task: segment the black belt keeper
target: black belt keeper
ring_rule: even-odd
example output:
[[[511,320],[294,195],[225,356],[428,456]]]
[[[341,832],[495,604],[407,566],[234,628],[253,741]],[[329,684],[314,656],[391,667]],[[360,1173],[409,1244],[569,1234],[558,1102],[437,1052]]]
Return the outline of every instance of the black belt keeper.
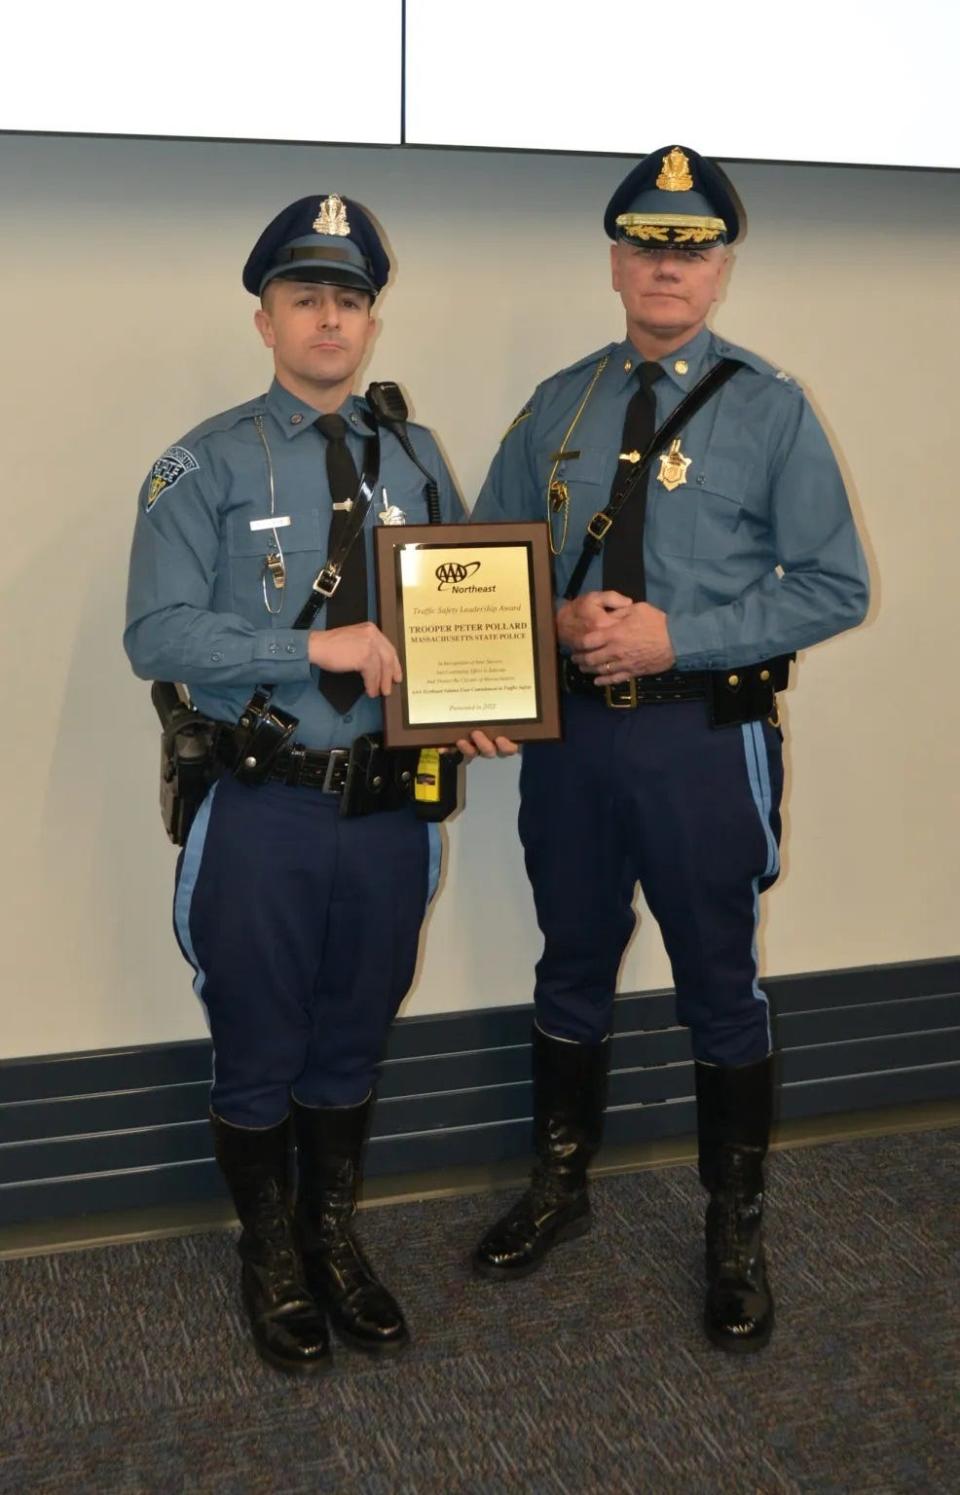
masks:
[[[791,655],[785,655],[751,665],[710,672],[666,671],[656,675],[638,676],[623,682],[605,685],[601,677],[583,672],[566,656],[561,657],[561,681],[565,691],[593,698],[606,707],[629,710],[648,705],[706,701],[711,726],[716,728],[739,725],[773,716],[776,692],[787,687]]]

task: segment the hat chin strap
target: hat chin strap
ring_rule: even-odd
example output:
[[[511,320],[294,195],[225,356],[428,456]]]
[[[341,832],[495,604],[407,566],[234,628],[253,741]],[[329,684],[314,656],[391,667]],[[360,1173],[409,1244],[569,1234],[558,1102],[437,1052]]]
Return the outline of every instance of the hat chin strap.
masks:
[[[375,299],[378,293],[370,280],[365,277],[363,271],[347,266],[332,266],[313,263],[300,266],[284,266],[268,271],[259,289],[261,294],[268,284],[280,279],[288,281],[332,285],[360,291]]]

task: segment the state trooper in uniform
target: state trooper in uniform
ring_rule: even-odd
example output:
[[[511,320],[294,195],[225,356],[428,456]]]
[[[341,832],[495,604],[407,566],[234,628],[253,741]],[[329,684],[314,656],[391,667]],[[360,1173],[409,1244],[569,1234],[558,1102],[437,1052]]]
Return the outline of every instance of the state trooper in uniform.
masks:
[[[476,521],[548,518],[555,552],[566,732],[563,744],[528,744],[523,751],[519,828],[545,946],[536,970],[533,1048],[535,1165],[529,1190],[479,1242],[474,1265],[485,1276],[507,1280],[533,1270],[550,1247],[589,1228],[586,1170],[600,1142],[616,973],[634,925],[632,898],[638,880],[664,939],[674,974],[679,1021],[690,1028],[695,1065],[700,1177],[707,1190],[705,1331],[724,1350],[753,1350],[768,1342],[774,1314],[762,1250],[763,1165],[771,1119],[771,1040],[767,1000],[757,980],[758,898],[778,877],[782,760],[774,687],[783,685],[789,656],[862,621],[868,602],[868,576],[841,477],[823,431],[797,383],[759,357],[716,336],[705,324],[741,225],[731,186],[718,166],[676,145],[646,156],[618,187],[605,211],[614,285],[626,312],[626,335],[541,383],[504,438],[473,512]],[[667,440],[652,445],[654,433],[708,373],[727,379]],[[645,453],[650,469],[618,508],[618,502]]]
[[[462,507],[434,439],[421,425],[383,427],[351,389],[374,329],[371,306],[389,276],[388,258],[371,219],[357,203],[333,194],[302,199],[282,211],[265,229],[245,265],[242,284],[261,301],[254,322],[275,363],[268,392],[201,424],[159,457],[141,492],[131,559],[125,646],[138,676],[186,683],[201,714],[224,725],[217,740],[223,768],[195,816],[178,865],[174,911],[177,936],[208,1014],[215,1052],[211,1112],[216,1154],[240,1217],[243,1294],[258,1351],[273,1365],[294,1372],[320,1371],[330,1362],[326,1315],[343,1343],[375,1354],[398,1350],[409,1337],[401,1310],[366,1260],[350,1228],[375,1075],[386,1033],[413,976],[421,921],[439,875],[437,827],[417,817],[403,783],[391,781],[394,761],[377,746],[382,701],[401,676],[396,651],[374,624],[373,525],[462,519]],[[362,532],[343,562],[341,579],[312,628],[291,626],[359,498],[361,472],[373,495]],[[289,1212],[287,1167],[291,1129],[296,1141],[299,1185],[295,1219]],[[252,714],[251,695],[265,680],[274,688]],[[379,442],[379,471],[368,471],[374,442]]]

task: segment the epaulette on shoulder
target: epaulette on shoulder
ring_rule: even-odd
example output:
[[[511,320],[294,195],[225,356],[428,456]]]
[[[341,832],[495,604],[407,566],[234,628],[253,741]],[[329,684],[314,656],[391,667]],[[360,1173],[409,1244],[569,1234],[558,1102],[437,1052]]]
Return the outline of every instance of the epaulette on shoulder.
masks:
[[[721,356],[737,358],[754,371],[761,375],[772,379],[799,392],[801,387],[796,379],[784,370],[780,369],[753,351],[719,339],[715,349]]]
[[[212,416],[194,428],[182,438],[181,445],[189,447],[209,436],[226,432],[234,428],[245,420],[265,411],[266,407],[265,396],[261,395],[243,403]]]

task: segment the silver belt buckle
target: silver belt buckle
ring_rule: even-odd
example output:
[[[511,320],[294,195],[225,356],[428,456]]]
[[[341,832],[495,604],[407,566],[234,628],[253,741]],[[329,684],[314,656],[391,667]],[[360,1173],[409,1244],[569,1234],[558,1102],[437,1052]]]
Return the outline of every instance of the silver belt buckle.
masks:
[[[349,750],[343,749],[335,749],[330,752],[323,779],[322,792],[331,793],[337,793],[341,792],[340,788],[335,788],[333,781],[335,771],[340,763],[349,759]]]

